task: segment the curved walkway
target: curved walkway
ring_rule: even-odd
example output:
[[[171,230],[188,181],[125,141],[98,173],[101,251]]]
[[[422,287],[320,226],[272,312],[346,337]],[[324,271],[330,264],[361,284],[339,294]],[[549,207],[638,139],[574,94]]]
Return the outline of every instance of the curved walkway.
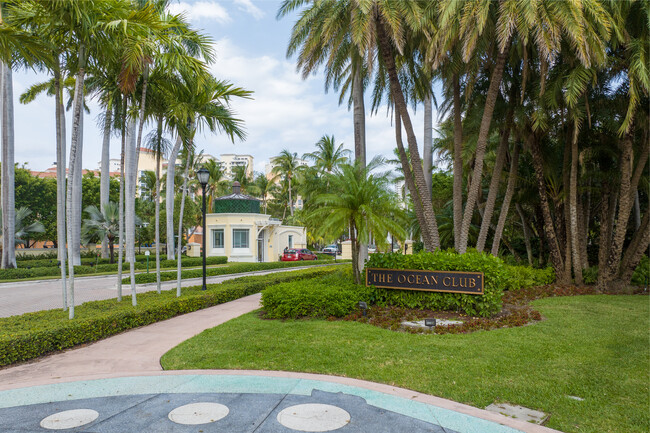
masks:
[[[259,308],[259,294],[126,332],[90,345],[50,356],[28,363],[0,370],[0,432],[47,432],[50,428],[77,427],[74,431],[115,433],[128,431],[153,432],[227,431],[232,433],[255,432],[329,431],[378,433],[383,432],[492,433],[551,433],[555,430],[519,421],[459,403],[392,386],[341,377],[286,372],[214,370],[198,371],[162,371],[159,360],[164,353],[186,339],[240,315]]]

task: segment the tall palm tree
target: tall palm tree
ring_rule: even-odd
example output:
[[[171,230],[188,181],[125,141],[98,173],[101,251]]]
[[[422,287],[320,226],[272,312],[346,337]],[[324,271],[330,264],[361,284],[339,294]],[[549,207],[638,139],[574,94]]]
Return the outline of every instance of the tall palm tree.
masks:
[[[0,92],[2,102],[0,113],[2,121],[2,157],[1,180],[2,185],[1,194],[2,209],[6,210],[3,215],[3,226],[2,257],[1,268],[16,268],[15,249],[15,226],[16,222],[14,185],[15,181],[14,168],[14,120],[12,68],[16,65],[32,65],[49,60],[49,55],[45,53],[43,44],[29,32],[20,28],[20,23],[14,23],[14,10],[17,5],[13,2],[4,2],[0,7],[0,24],[3,29],[0,39]]]
[[[206,129],[214,133],[218,131],[225,133],[233,142],[235,138],[242,139],[246,136],[240,119],[235,118],[229,104],[231,98],[235,97],[250,98],[251,92],[234,86],[224,81],[220,81],[207,74],[199,75],[189,73],[182,76],[182,82],[169,97],[171,115],[169,121],[179,138],[171,153],[167,175],[167,200],[169,204],[170,192],[174,191],[173,169],[171,169],[180,148],[180,144],[184,145],[188,155],[192,154],[194,147],[193,140],[196,132]],[[189,163],[191,159],[187,157],[185,166],[179,222],[177,266],[178,277],[177,282],[177,296],[181,295],[181,263],[180,250],[182,239],[182,231],[183,209],[190,169]],[[173,207],[168,207],[168,241],[173,238],[173,231],[169,231],[169,221],[173,216]]]
[[[278,156],[272,158],[271,162],[273,165],[272,173],[276,176],[280,176],[287,182],[288,188],[288,195],[290,214],[292,217],[294,214],[294,210],[292,190],[292,182],[298,171],[300,165],[297,157],[297,153],[293,153],[288,150],[282,150]]]
[[[371,232],[373,237],[380,245],[385,243],[389,232],[400,239],[406,238],[404,214],[398,204],[395,196],[389,190],[389,180],[387,176],[370,174],[370,170],[378,166],[377,162],[373,159],[366,168],[362,168],[360,162],[341,165],[341,174],[331,177],[330,192],[316,197],[315,201],[317,206],[311,213],[310,218],[320,221],[317,234],[341,235],[349,229],[351,239],[353,258],[352,262],[355,283],[360,284],[360,274],[362,264],[359,260],[359,246],[361,242],[369,243]]]

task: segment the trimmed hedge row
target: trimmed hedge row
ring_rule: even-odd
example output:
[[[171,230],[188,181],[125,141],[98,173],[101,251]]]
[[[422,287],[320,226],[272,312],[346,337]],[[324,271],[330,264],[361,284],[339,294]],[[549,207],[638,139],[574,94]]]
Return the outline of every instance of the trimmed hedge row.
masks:
[[[72,320],[67,319],[68,313],[61,310],[49,310],[4,318],[0,318],[0,366],[21,362],[78,345],[100,340],[124,331],[230,301],[259,292],[271,285],[298,279],[319,279],[335,271],[337,267],[323,267],[319,268],[259,276],[243,277],[208,286],[208,290],[202,292],[200,286],[183,289],[183,297],[177,298],[174,290],[165,291],[160,295],[154,292],[138,294],[138,306],[133,307],[129,296],[125,296],[120,304],[113,299],[85,303],[75,308],[76,318]]]
[[[381,306],[393,305],[402,307],[435,310],[441,310],[464,311],[467,315],[487,317],[500,311],[502,304],[503,288],[506,276],[505,267],[501,260],[489,255],[477,253],[468,253],[460,255],[453,252],[444,251],[433,252],[422,252],[411,255],[404,255],[400,253],[371,254],[366,267],[375,268],[408,269],[448,271],[471,271],[484,273],[484,294],[480,295],[385,289],[372,286],[372,294],[373,302]]]
[[[46,276],[60,276],[60,269],[56,261],[53,266],[40,267],[36,266],[32,267],[20,267],[13,269],[4,269],[0,270],[0,280],[19,279],[25,279]],[[102,263],[100,258],[100,264],[95,265],[94,261],[91,265],[87,265],[92,259],[82,259],[82,266],[75,266],[75,275],[85,275],[103,272],[117,272],[118,264]],[[188,257],[182,258],[182,267],[193,267],[202,265],[202,258]],[[223,264],[227,263],[227,257],[208,257],[205,264],[212,265]],[[135,270],[143,270],[147,268],[146,261],[146,256],[136,256]],[[175,267],[177,264],[176,260],[161,260],[161,267],[165,268]],[[155,258],[152,260],[150,255],[149,264],[149,269],[155,269]],[[129,267],[129,263],[123,263],[123,271],[128,271]],[[50,262],[33,260],[28,262]],[[20,264],[24,265],[25,261]]]
[[[349,314],[356,308],[359,301],[370,301],[370,289],[362,286],[358,286],[352,282],[351,270],[348,266],[347,272],[342,270],[317,280],[303,281],[293,281],[274,285],[269,287],[262,292],[262,304],[267,317],[274,319],[288,318],[293,319],[305,317],[316,318],[343,317]]]
[[[307,262],[300,261],[290,262],[254,262],[248,263],[244,262],[238,263],[230,263],[228,267],[206,269],[206,274],[208,277],[213,276],[265,270],[291,267],[304,266],[312,264],[323,264],[326,260],[316,260]],[[136,275],[136,284],[151,283],[156,282],[156,273],[142,273]],[[182,271],[182,279],[193,278],[198,278],[202,277],[202,269],[197,269],[193,270],[186,270]],[[177,271],[170,271],[166,272],[161,272],[161,281],[175,280],[177,277]],[[130,277],[123,279],[123,284],[130,284]]]
[[[487,317],[501,311],[503,290],[515,290],[528,287],[553,283],[555,275],[551,268],[539,270],[523,266],[508,266],[500,259],[485,253],[471,252],[460,255],[451,251],[438,251],[433,253],[424,251],[413,255],[405,255],[398,253],[374,254],[369,257],[366,267],[382,268],[480,272],[484,272],[484,294],[480,295],[383,289],[373,287],[373,302],[382,306],[391,305],[408,308],[461,311],[472,316]]]

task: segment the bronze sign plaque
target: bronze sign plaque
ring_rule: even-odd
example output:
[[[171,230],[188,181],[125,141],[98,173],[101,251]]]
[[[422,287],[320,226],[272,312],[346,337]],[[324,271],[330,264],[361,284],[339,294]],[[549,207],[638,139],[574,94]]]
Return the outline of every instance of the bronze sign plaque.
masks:
[[[394,289],[428,291],[473,294],[483,295],[484,291],[484,277],[482,272],[433,271],[421,270],[401,270],[377,268],[366,268],[366,286],[371,286]]]

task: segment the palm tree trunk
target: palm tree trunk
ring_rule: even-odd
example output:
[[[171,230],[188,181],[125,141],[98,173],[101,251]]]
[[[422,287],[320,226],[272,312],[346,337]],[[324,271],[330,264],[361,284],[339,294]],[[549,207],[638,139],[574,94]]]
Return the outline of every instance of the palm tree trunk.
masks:
[[[155,234],[156,256],[156,277],[157,291],[160,295],[161,291],[160,259],[160,166],[161,162],[160,147],[159,143],[159,151],[156,155],[156,172],[155,195]],[[161,122],[159,126],[163,126]]]
[[[395,110],[395,121],[396,143],[401,164],[404,172],[404,179],[408,189],[411,191],[412,197],[416,189],[416,187],[414,182],[409,160],[404,148],[401,135],[401,117],[399,112]],[[416,216],[419,222],[425,220],[424,212],[421,201],[417,200],[413,200]],[[420,223],[422,237],[424,242],[431,241],[431,235],[428,225]]]
[[[566,272],[557,239],[548,201],[546,189],[546,184],[543,171],[543,161],[539,142],[536,137],[532,137],[530,147],[538,192],[540,199],[540,205],[543,217],[543,226],[547,241],[550,259],[556,275],[557,282],[560,284],[568,284],[571,280],[571,274]]]
[[[61,79],[58,58],[57,59],[57,65],[54,73],[55,79],[56,130],[57,144],[57,239],[58,259],[60,263],[63,304],[64,311],[68,309],[67,302],[66,241],[66,211],[65,207],[66,199],[66,148],[65,125],[65,112],[62,101],[62,94]]]
[[[621,154],[620,158],[621,178],[619,193],[619,205],[615,228],[613,233],[610,251],[607,261],[606,273],[611,276],[618,275],[618,273],[625,236],[634,201],[634,193],[636,192],[638,183],[645,168],[649,153],[650,143],[643,143],[642,151],[637,160],[636,167],[632,171],[632,159],[633,155],[632,140],[632,135],[628,135],[620,141]]]
[[[82,43],[79,48],[79,67],[76,78],[73,107],[72,130],[71,136],[70,159],[69,163],[70,171],[68,178],[66,194],[66,216],[67,222],[66,226],[67,234],[68,263],[69,285],[67,292],[68,300],[69,318],[74,319],[74,266],[72,258],[74,254],[74,230],[72,225],[74,221],[73,215],[74,209],[73,205],[74,199],[73,183],[74,176],[74,172],[78,166],[77,159],[79,155],[78,149],[80,141],[79,138],[81,126],[81,119],[83,100],[83,89],[85,73],[85,47]]]
[[[2,167],[2,190],[1,188],[2,200],[3,237],[2,246],[2,269],[16,268],[15,251],[15,176],[14,153],[14,120],[13,97],[12,70],[10,66],[3,62],[2,67]]]
[[[183,225],[183,217],[187,186],[189,174],[190,162],[191,159],[188,150],[188,155],[186,159],[186,163],[184,175],[180,209],[179,214],[178,234],[177,255],[177,297],[181,297],[181,293],[182,265],[181,260]]]
[[[432,152],[433,140],[433,96],[430,94],[424,97],[424,130],[423,153],[423,167],[425,176],[425,180],[430,196],[432,193],[432,174],[433,156]]]
[[[82,197],[82,171],[83,137],[84,113],[82,108],[79,119],[79,131],[77,139],[77,157],[75,163],[75,168],[72,175],[73,188],[72,207],[72,218],[71,222],[73,230],[73,254],[72,261],[74,266],[81,266],[81,231]],[[82,94],[82,105],[85,98]]]
[[[519,154],[519,144],[515,141],[509,172],[509,176],[505,196],[500,213],[496,229],[495,230],[491,253],[494,257],[498,256],[499,246],[505,225],[511,200],[516,186],[518,166]],[[530,240],[528,237],[527,244],[527,252],[529,252]],[[529,253],[529,261],[532,265],[532,253]],[[525,227],[525,233],[527,233],[527,227]]]
[[[137,170],[139,163],[139,158],[140,150],[142,139],[143,128],[145,120],[146,97],[148,85],[149,69],[146,65],[143,72],[143,82],[141,98],[139,113],[139,119],[138,132],[135,152],[136,182],[137,186]]]
[[[624,254],[620,264],[618,276],[618,286],[626,286],[630,284],[634,271],[638,265],[642,256],[648,248],[650,241],[650,210],[645,212],[645,214],[639,225],[639,227],[635,232],[631,242]]]
[[[462,225],[463,207],[463,186],[462,133],[461,105],[460,98],[460,79],[458,74],[454,74],[453,79],[454,130],[453,170],[453,217],[454,239],[454,245],[457,252],[460,248],[460,229]]]
[[[412,172],[414,190],[411,191],[413,201],[422,201],[422,210],[421,214],[424,219],[420,221],[425,249],[432,251],[440,248],[439,232],[430,196],[427,189],[416,138],[398,76],[391,44],[381,19],[377,16],[377,32],[379,39],[379,46],[389,77],[391,92],[396,109],[399,113],[406,132]],[[403,166],[406,178],[409,171],[407,166]],[[429,235],[425,238],[425,232]]]
[[[104,206],[110,201],[110,170],[109,166],[110,152],[110,139],[112,119],[112,105],[110,101],[107,104],[104,120],[104,125],[101,162],[100,183],[100,199],[101,211],[104,212]],[[102,258],[108,258],[108,241],[106,235],[102,240],[101,252]]]
[[[578,199],[577,195],[578,171],[578,139],[579,129],[576,121],[574,125],[573,136],[571,143],[571,163],[570,172],[569,209],[571,232],[571,245],[574,276],[577,285],[583,285],[582,266],[582,260],[580,256],[580,241],[581,239],[578,222]]]
[[[533,267],[533,258],[531,242],[530,229],[526,220],[525,215],[523,209],[519,203],[515,203],[516,209],[520,217],[522,225],[524,236],[524,240],[526,248],[527,255],[529,266]],[[493,248],[492,253],[496,256],[494,253],[494,245]]]
[[[362,78],[362,70],[361,65],[357,65],[354,69],[353,76],[352,96],[353,98],[353,116],[355,155],[355,160],[360,162],[362,168],[365,168],[366,164],[366,151],[365,128],[365,115],[364,92]]]
[[[462,254],[466,251],[470,225],[480,188],[481,188],[482,172],[487,143],[489,135],[491,122],[499,91],[505,66],[509,53],[511,41],[508,41],[503,52],[499,52],[495,63],[486,97],[485,105],[482,118],[477,141],[472,181],[469,187],[467,200],[464,211],[462,224],[460,232],[459,248],[458,252]]]
[[[127,118],[126,111],[128,103],[128,97],[123,95],[122,125],[120,175],[120,182],[118,210],[119,225],[118,236],[118,264],[117,287],[117,298],[118,302],[122,302],[122,279],[124,255],[124,211],[125,189],[125,163],[126,141],[126,126]]]
[[[174,209],[175,187],[174,183],[175,171],[175,163],[182,145],[182,140],[179,134],[171,152],[167,167],[166,190],[166,214],[167,256],[167,260],[174,260],[174,234],[173,219]]]
[[[354,279],[356,284],[360,284],[359,271],[360,273],[359,266],[359,252],[357,244],[357,233],[356,226],[353,219],[350,219],[350,237],[352,253],[352,262]]]
[[[489,228],[491,224],[493,213],[496,203],[497,194],[499,187],[501,175],[505,162],[509,139],[513,114],[513,110],[509,110],[506,119],[505,125],[497,151],[495,164],[493,170],[487,199],[482,218],[482,221],[476,247],[478,252],[482,252],[485,247]]]
[[[289,197],[290,211],[290,215],[292,216],[294,215],[294,211],[292,195],[292,180],[290,176],[289,175],[288,182]]]
[[[135,186],[137,174],[136,157],[135,159],[136,147],[136,120],[130,118],[127,127],[127,131],[125,157],[125,166],[126,170],[125,177],[125,189],[126,193],[125,200],[125,228],[126,258],[129,263],[132,305],[137,306],[135,275]]]
[[[353,105],[353,119],[354,129],[355,151],[355,161],[358,161],[362,169],[366,167],[367,162],[366,153],[366,143],[365,112],[364,93],[361,61],[356,55],[357,59],[356,66],[353,73],[353,85],[352,89]],[[361,244],[359,248],[360,263],[366,263],[368,256],[368,244]]]

